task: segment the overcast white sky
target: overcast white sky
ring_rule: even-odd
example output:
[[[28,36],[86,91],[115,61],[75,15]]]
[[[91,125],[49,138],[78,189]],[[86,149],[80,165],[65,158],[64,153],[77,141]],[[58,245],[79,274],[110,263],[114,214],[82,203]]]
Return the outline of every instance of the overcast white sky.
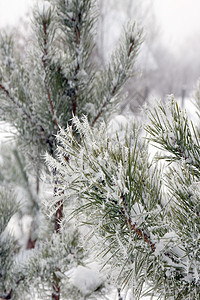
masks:
[[[177,43],[179,44],[186,39],[192,34],[196,32],[200,32],[200,0],[153,0],[153,3],[158,21],[160,22],[163,35],[167,41],[173,41],[173,47]],[[28,10],[29,6],[34,4],[38,0],[0,0],[0,27],[10,25],[16,25],[21,16],[22,18]]]
[[[156,15],[163,29],[163,33],[169,42],[171,38],[174,43],[180,44],[196,33],[200,34],[200,0],[153,0],[155,9]]]
[[[36,1],[34,0],[0,0],[0,27],[3,27],[9,25],[16,25],[20,18],[24,16],[28,10],[30,6],[31,5]]]

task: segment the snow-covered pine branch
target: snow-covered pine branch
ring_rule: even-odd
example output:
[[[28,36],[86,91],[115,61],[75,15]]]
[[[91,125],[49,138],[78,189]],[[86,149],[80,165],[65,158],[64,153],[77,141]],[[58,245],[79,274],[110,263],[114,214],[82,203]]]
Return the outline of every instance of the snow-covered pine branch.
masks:
[[[135,74],[134,66],[140,46],[142,42],[142,30],[138,28],[136,24],[128,24],[123,33],[116,49],[113,53],[111,57],[110,62],[105,70],[100,71],[97,77],[96,88],[94,92],[94,96],[96,103],[96,108],[97,114],[92,120],[92,126],[94,126],[97,121],[106,113],[107,117],[114,103],[118,104],[120,97],[119,97],[121,89],[129,78]]]
[[[150,135],[150,140],[156,144],[160,149],[165,150],[160,154],[158,158],[167,160],[168,162],[177,161],[182,161],[183,164],[186,164],[189,169],[199,178],[200,176],[200,153],[199,132],[193,123],[193,122],[188,119],[186,112],[181,111],[180,107],[178,105],[173,96],[172,95],[170,100],[169,98],[167,105],[160,103],[153,109],[148,112],[150,124],[146,126],[146,130]]]
[[[174,167],[170,168],[165,181],[158,165],[150,162],[147,150],[148,146],[141,137],[135,127],[126,131],[123,138],[110,136],[104,123],[97,129],[91,128],[85,116],[81,121],[77,117],[72,120],[73,132],[72,127],[68,127],[66,131],[62,130],[57,137],[57,159],[49,159],[49,165],[57,168],[58,190],[62,190],[63,205],[73,200],[75,207],[74,216],[81,216],[83,223],[89,224],[93,233],[98,239],[97,248],[105,264],[110,266],[112,275],[117,283],[132,289],[134,299],[139,299],[145,283],[148,287],[146,294],[157,296],[162,296],[166,299],[173,297],[188,299],[196,299],[195,295],[199,295],[199,228],[198,224],[199,214],[199,179],[191,167],[180,158]],[[176,111],[174,111],[174,101],[169,108],[173,115],[166,115],[170,119],[175,118],[174,123],[178,122],[179,126],[174,129],[174,135],[178,134],[175,129],[182,132],[180,128],[187,128],[187,120],[176,104]],[[75,138],[74,133],[79,136],[79,144]],[[164,186],[167,193],[161,193]],[[66,161],[66,155],[71,159]],[[186,129],[184,134],[189,134]],[[158,127],[153,123],[154,128]],[[163,123],[159,122],[159,127]],[[54,210],[54,205],[50,208]]]
[[[62,196],[64,205],[73,201],[76,207],[75,214],[84,214],[83,222],[91,225],[93,231],[100,239],[99,245],[103,245],[102,256],[106,256],[109,264],[114,271],[114,276],[118,283],[131,286],[133,278],[141,287],[144,282],[144,277],[151,281],[152,270],[147,271],[147,258],[150,265],[158,259],[156,244],[168,231],[167,224],[163,224],[164,212],[161,202],[161,179],[159,171],[149,163],[148,158],[147,146],[139,135],[138,130],[134,126],[125,133],[122,140],[117,134],[115,138],[108,135],[106,126],[103,122],[98,129],[92,129],[85,117],[81,121],[74,117],[72,123],[75,133],[79,135],[80,143],[78,144],[72,133],[72,127],[68,127],[66,132],[62,130],[57,137],[58,148],[57,161],[50,159],[49,164],[58,169],[57,175],[58,189],[63,191]],[[135,295],[139,295],[137,291],[138,286],[136,286]],[[160,262],[157,267],[161,271]],[[65,159],[68,154],[69,162]],[[138,265],[138,257],[141,257]]]

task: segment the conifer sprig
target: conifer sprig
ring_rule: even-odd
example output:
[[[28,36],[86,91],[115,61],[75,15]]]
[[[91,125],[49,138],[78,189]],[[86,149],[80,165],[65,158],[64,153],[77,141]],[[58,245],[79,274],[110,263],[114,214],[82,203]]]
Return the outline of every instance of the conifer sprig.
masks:
[[[92,227],[92,231],[100,240],[99,244],[103,245],[101,252],[106,265],[111,265],[111,269],[117,271],[117,282],[124,286],[128,285],[132,288],[135,299],[139,299],[145,281],[151,287],[146,293],[150,295],[161,296],[165,290],[165,297],[175,297],[188,299],[199,293],[199,284],[198,280],[199,266],[198,250],[199,240],[199,227],[195,225],[198,220],[199,206],[197,200],[199,196],[198,178],[189,164],[182,162],[182,157],[175,164],[181,168],[176,171],[174,164],[168,174],[168,194],[164,197],[161,192],[162,180],[160,171],[149,162],[147,147],[133,129],[123,137],[118,135],[114,138],[108,135],[106,127],[103,123],[99,129],[92,128],[85,117],[81,122],[76,117],[72,121],[73,130],[69,126],[66,132],[62,130],[57,137],[58,145],[57,161],[49,156],[48,161],[52,168],[56,167],[58,171],[57,176],[58,189],[63,191],[62,197],[64,206],[69,201],[73,201],[78,206],[74,212],[74,216],[79,215],[83,216],[83,222]],[[49,209],[55,211],[56,200],[54,198]],[[74,136],[74,130],[80,137],[79,144]],[[178,114],[181,120],[182,114],[179,109]],[[172,110],[173,116],[177,116],[176,111]],[[195,239],[195,247],[191,246]],[[70,158],[66,161],[67,154]],[[186,170],[182,169],[185,164]],[[131,285],[134,279],[134,286]]]
[[[199,158],[200,154],[199,133],[193,124],[192,121],[190,122],[185,112],[182,112],[174,98],[172,97],[167,106],[160,104],[153,110],[149,112],[149,117],[151,124],[146,126],[146,130],[151,135],[150,140],[156,144],[162,150],[166,150],[166,152],[160,154],[158,158],[162,158],[167,160],[169,162],[182,160],[188,167],[192,169],[196,176],[200,177],[200,162]]]
[[[63,190],[62,198],[65,204],[69,201],[74,201],[79,207],[74,211],[79,214],[82,213],[85,215],[84,223],[94,226],[96,233],[100,234],[102,238],[102,242],[104,246],[103,255],[108,256],[108,262],[114,265],[118,270],[119,281],[125,285],[129,282],[133,275],[133,268],[138,275],[136,276],[140,279],[147,257],[151,261],[152,252],[156,252],[155,235],[157,235],[157,239],[162,238],[167,231],[167,226],[163,229],[162,222],[164,214],[161,203],[161,191],[160,186],[161,182],[157,181],[158,171],[148,164],[148,159],[147,150],[144,144],[138,138],[136,129],[132,129],[122,140],[117,136],[113,139],[107,135],[105,125],[101,125],[100,130],[98,127],[98,133],[89,126],[88,121],[84,118],[82,122],[74,118],[72,124],[78,135],[80,133],[81,143],[77,143],[72,132],[72,127],[68,128],[67,132],[61,131],[58,137],[58,162],[49,157],[48,160],[52,168],[56,167],[58,169],[57,180],[58,184],[57,188]],[[145,254],[141,259],[141,264],[137,265],[135,261],[140,252]],[[54,212],[57,199],[53,199],[51,206],[52,212]],[[68,162],[65,159],[67,154],[70,158]],[[153,229],[154,226],[160,229]]]
[[[110,106],[113,101],[117,103],[118,96],[122,87],[126,82],[134,73],[134,65],[140,46],[142,42],[142,31],[137,28],[136,24],[129,24],[122,35],[120,40],[119,45],[112,55],[109,63],[105,71],[103,70],[100,72],[97,78],[97,86],[96,91],[94,96],[97,100],[96,103],[99,103],[99,109],[97,106],[97,115],[93,119],[91,123],[93,127],[97,121],[102,115]]]

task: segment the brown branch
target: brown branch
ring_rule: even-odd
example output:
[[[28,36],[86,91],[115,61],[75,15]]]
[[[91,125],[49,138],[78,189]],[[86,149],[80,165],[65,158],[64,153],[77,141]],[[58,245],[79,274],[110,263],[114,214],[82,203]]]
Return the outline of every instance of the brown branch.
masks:
[[[60,129],[59,125],[58,125],[54,110],[53,103],[52,103],[50,91],[48,87],[47,82],[45,82],[45,87],[47,92],[48,98],[50,104],[52,116],[55,124],[59,132]]]
[[[150,239],[147,234],[142,231],[139,227],[137,227],[136,223],[132,224],[132,221],[128,214],[127,210],[127,206],[125,200],[125,196],[123,195],[121,195],[122,202],[121,203],[123,207],[121,210],[123,214],[125,221],[128,225],[130,229],[136,233],[139,238],[144,240],[144,242],[148,244],[151,248],[154,253],[156,251],[156,247],[155,245]],[[168,257],[175,263],[179,264],[179,261],[175,258],[174,258],[172,254],[168,252],[164,252],[163,254]],[[181,276],[182,276],[182,274],[178,274]]]
[[[79,28],[78,27],[77,25],[75,28],[75,41],[78,46],[80,43],[80,37],[81,37]]]
[[[156,248],[154,244],[151,241],[146,233],[142,232],[142,230],[138,227],[136,227],[136,224],[131,224],[131,220],[128,220],[130,226],[132,230],[136,232],[138,236],[139,237],[145,241],[151,248],[154,253],[156,249]]]
[[[155,243],[154,245],[152,242],[146,233],[145,233],[138,227],[137,227],[136,223],[134,224],[132,224],[132,221],[127,212],[126,204],[125,200],[125,196],[123,195],[121,195],[122,202],[121,203],[123,207],[121,210],[122,210],[123,215],[125,219],[125,222],[129,225],[130,229],[131,229],[136,233],[139,238],[144,240],[144,242],[148,244],[151,248],[154,253],[156,249]]]
[[[59,234],[60,232],[61,226],[61,222],[63,218],[63,205],[62,201],[58,201],[57,204],[58,208],[55,213],[54,218],[54,228],[55,232]],[[59,300],[60,298],[60,279],[54,272],[53,277],[53,285],[52,300]],[[44,52],[43,61],[44,69],[46,69],[46,61],[45,57],[47,56],[47,44],[46,31],[47,33],[46,23],[43,23],[44,31]],[[76,115],[77,107],[77,94],[75,91],[75,93],[72,97],[72,111],[74,116]],[[79,26],[75,26],[74,32],[75,34],[75,42],[78,49],[80,42],[80,31],[78,27]],[[47,91],[48,97],[50,103],[51,109],[51,111],[54,117],[54,110],[49,89],[46,82],[45,81],[45,86]],[[74,76],[76,76],[77,75],[80,68],[80,67],[79,63],[78,63],[74,72]],[[58,192],[57,188],[55,185],[54,191],[54,195],[56,196]],[[58,129],[60,130],[60,129],[55,118],[54,121]],[[79,21],[81,20],[81,16],[79,13]],[[53,173],[56,175],[56,168]],[[69,160],[69,157],[67,157],[66,160]],[[62,190],[61,193],[63,193]],[[59,271],[59,269],[56,270]],[[56,180],[55,183],[56,185]]]
[[[91,126],[93,127],[98,119],[99,119],[102,114],[104,109],[106,106],[108,102],[106,101],[105,101],[102,106],[100,110],[92,122]]]
[[[12,288],[8,294],[4,296],[5,295],[0,295],[0,300],[8,300],[12,298],[13,290]]]
[[[75,24],[74,29],[75,38],[75,42],[77,46],[80,45],[81,33],[79,28],[77,24],[76,23],[77,19],[76,21],[76,18],[72,17],[71,19],[74,24]],[[78,17],[78,21],[79,25],[81,23],[82,15],[79,11]]]
[[[60,223],[63,218],[63,205],[61,201],[60,200],[57,204],[59,207],[56,211],[54,218],[54,229],[57,234],[58,234],[62,233],[60,231],[61,227],[61,223]],[[60,300],[60,290],[61,292],[60,283],[61,279],[57,276],[55,272],[53,273],[53,277],[52,290],[53,288],[52,296],[52,300]],[[54,189],[54,194],[56,194],[56,186]],[[60,271],[59,267],[58,269],[57,267],[57,271]]]
[[[61,201],[59,201],[57,202],[57,206],[58,206],[60,207],[56,210],[55,217],[54,229],[56,233],[60,233],[61,226],[60,223],[63,218],[63,205]]]
[[[54,231],[58,234],[62,233],[61,232],[60,230],[61,228],[61,222],[63,218],[63,206],[62,201],[58,201],[57,204],[58,207],[55,213],[54,218]],[[52,296],[52,300],[60,300],[60,279],[56,274],[54,271],[53,275],[52,290],[53,288]],[[55,179],[54,194],[55,198],[56,197],[58,192],[58,190],[56,186],[57,182]],[[56,173],[56,169],[53,170],[53,174],[55,177]],[[57,268],[57,271],[59,271],[59,268]]]
[[[134,37],[131,41],[131,44],[129,49],[128,56],[129,57],[133,50],[134,44],[135,44],[135,40]]]
[[[74,96],[74,97],[72,101],[72,108],[73,116],[77,115],[76,114],[77,104],[77,100],[76,102],[77,97]]]

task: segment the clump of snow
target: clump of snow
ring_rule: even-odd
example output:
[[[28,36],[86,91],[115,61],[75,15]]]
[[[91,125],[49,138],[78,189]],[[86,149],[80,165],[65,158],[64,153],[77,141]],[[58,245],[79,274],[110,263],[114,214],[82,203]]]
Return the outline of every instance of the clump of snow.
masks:
[[[144,209],[143,205],[137,202],[136,202],[131,209],[131,217],[132,223],[137,223],[138,227],[139,226],[143,223],[145,218]]]
[[[135,119],[131,116],[126,116],[126,117],[122,115],[115,115],[110,121],[108,125],[108,134],[110,137],[115,139],[116,137],[116,132],[118,135],[118,137],[121,142],[124,140],[124,135],[126,131],[128,125],[132,124],[134,120]]]
[[[29,215],[24,215],[20,220],[19,217],[16,213],[11,219],[8,225],[7,229],[9,233],[15,237],[18,241],[20,245],[25,247],[26,243],[27,243],[31,227],[32,221],[32,217]]]
[[[113,117],[110,122],[108,128],[108,132],[111,133],[118,131],[122,128],[126,128],[126,127],[128,123],[128,122],[127,118],[122,115],[118,115],[114,117]]]
[[[173,231],[166,233],[162,238],[159,243],[156,244],[156,249],[154,254],[157,256],[158,255],[167,247],[165,246],[169,246],[169,243],[175,243],[173,242],[177,241],[178,237],[174,231]]]
[[[97,264],[94,263],[89,266],[91,267],[78,266],[74,271],[71,278],[70,277],[70,281],[83,295],[84,296],[88,295],[94,291],[101,285],[103,280],[100,275]]]

